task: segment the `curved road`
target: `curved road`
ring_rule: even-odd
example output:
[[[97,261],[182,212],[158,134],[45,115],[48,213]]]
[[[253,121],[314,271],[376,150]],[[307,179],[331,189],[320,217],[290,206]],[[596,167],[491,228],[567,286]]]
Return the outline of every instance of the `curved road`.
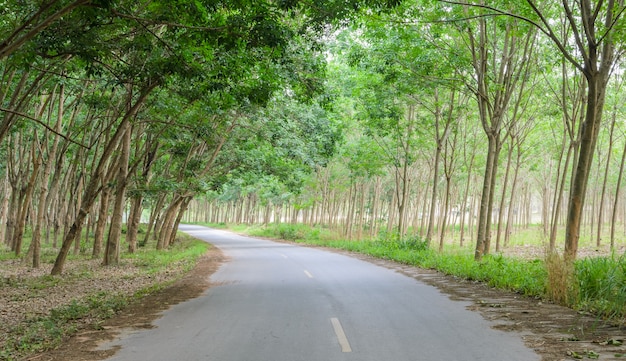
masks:
[[[174,306],[157,321],[154,329],[131,332],[113,344],[122,346],[117,355],[109,360],[123,361],[140,360],[163,361],[177,360],[246,361],[323,361],[346,360],[372,361],[437,360],[451,361],[455,360],[532,361],[541,358],[524,345],[520,335],[494,330],[479,314],[466,310],[467,303],[450,300],[435,288],[382,267],[331,252],[239,236],[231,233],[195,226],[181,226],[181,230],[213,244],[221,249],[230,259],[210,278],[214,285],[200,297]]]

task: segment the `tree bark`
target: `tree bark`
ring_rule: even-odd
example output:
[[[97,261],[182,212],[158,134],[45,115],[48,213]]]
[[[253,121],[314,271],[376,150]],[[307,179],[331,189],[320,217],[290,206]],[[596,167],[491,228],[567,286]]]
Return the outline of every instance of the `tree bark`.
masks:
[[[120,246],[123,222],[123,216],[126,199],[126,193],[130,153],[132,132],[132,128],[128,122],[125,127],[124,133],[121,144],[121,152],[118,166],[113,211],[105,251],[103,263],[105,266],[118,264],[120,257]]]

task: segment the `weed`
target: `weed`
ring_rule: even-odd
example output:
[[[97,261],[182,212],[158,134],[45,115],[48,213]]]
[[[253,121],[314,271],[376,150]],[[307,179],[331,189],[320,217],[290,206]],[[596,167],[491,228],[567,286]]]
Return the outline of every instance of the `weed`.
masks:
[[[548,298],[560,304],[571,306],[576,302],[577,296],[577,290],[575,282],[573,265],[571,262],[567,262],[562,256],[554,252],[547,252],[545,263],[547,272],[546,283],[546,294]]]

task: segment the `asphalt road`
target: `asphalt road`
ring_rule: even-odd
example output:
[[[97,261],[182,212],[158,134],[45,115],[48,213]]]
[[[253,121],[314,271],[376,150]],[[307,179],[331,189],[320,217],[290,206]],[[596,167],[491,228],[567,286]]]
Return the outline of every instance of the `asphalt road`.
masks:
[[[449,361],[460,360],[526,361],[539,360],[539,356],[524,345],[520,335],[496,330],[477,313],[466,310],[467,303],[451,300],[433,287],[379,266],[331,252],[239,236],[228,232],[193,226],[180,226],[183,230],[220,248],[229,259],[210,279],[215,284],[200,297],[177,305],[163,314],[153,329],[129,333],[113,343],[122,347],[111,360],[122,361],[140,360],[163,361],[209,360],[214,361],[324,361],[345,360],[374,361],[435,360]]]

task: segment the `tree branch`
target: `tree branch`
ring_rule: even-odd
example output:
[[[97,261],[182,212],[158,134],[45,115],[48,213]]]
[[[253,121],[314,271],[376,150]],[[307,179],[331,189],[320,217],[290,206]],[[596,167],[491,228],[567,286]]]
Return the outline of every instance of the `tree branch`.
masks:
[[[9,113],[20,116],[33,121],[41,125],[51,132],[57,135],[70,142],[88,150],[92,148],[89,146],[87,146],[79,142],[74,140],[63,134],[62,134],[49,126],[39,119],[38,119],[27,114],[12,110],[0,107],[0,111]]]

